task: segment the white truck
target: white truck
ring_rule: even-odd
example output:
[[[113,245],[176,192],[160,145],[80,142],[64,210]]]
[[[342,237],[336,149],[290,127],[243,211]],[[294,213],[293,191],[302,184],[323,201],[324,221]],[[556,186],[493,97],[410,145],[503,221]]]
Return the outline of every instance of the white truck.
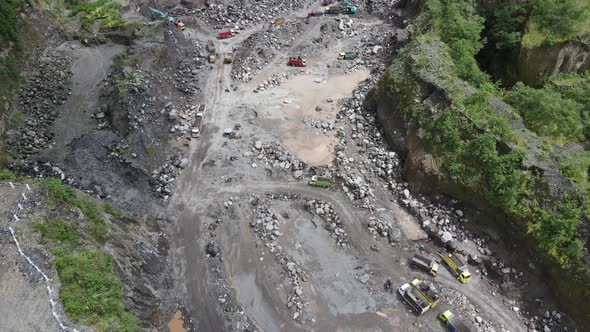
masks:
[[[398,290],[399,294],[417,311],[419,315],[423,314],[431,308],[431,304],[426,297],[413,286],[409,283],[404,283]]]

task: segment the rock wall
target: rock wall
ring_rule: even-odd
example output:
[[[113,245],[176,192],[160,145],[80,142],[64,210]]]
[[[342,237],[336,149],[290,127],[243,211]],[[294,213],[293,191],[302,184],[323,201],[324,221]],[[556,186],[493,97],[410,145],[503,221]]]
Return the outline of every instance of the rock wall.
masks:
[[[564,42],[556,43],[552,45],[540,45],[532,48],[522,47],[518,59],[518,71],[519,79],[530,85],[540,85],[545,78],[562,73],[590,70],[590,33]]]
[[[391,70],[397,77],[398,86],[391,83],[391,79],[385,76],[377,89],[372,92],[367,106],[375,108],[386,139],[402,156],[404,164],[404,180],[408,182],[413,192],[428,194],[444,194],[460,200],[466,205],[481,212],[476,224],[481,228],[489,227],[497,231],[505,245],[518,244],[522,250],[518,256],[522,260],[521,265],[526,266],[533,262],[537,267],[536,272],[542,278],[554,285],[554,293],[557,301],[581,326],[590,327],[589,307],[584,297],[579,295],[579,290],[584,288],[584,284],[573,276],[565,275],[564,271],[552,260],[539,250],[536,242],[527,232],[527,220],[518,220],[487,200],[477,188],[465,185],[445,172],[442,162],[435,156],[436,147],[431,146],[425,138],[427,134],[410,115],[419,112],[428,112],[432,115],[443,111],[452,101],[448,90],[457,86],[457,82],[449,83],[449,77],[442,73],[441,66],[437,66],[437,71],[433,74],[427,74],[421,69],[413,67],[419,60],[410,56],[405,64],[394,64]],[[530,150],[522,166],[543,175],[543,184],[534,189],[554,198],[556,203],[564,194],[573,190],[571,183],[560,174],[552,164],[535,158]],[[425,52],[428,59],[444,59],[445,53],[437,55],[427,53],[437,49],[436,45],[418,45],[418,49]],[[498,99],[491,99],[490,104],[498,112],[505,112],[509,108]],[[503,142],[498,142],[501,149],[510,149],[509,145]],[[539,201],[551,200],[548,196]]]

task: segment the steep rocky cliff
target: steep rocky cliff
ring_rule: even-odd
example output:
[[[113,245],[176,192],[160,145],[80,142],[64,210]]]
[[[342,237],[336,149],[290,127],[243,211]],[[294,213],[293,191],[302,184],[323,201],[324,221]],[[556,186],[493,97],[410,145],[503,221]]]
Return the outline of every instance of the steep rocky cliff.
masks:
[[[520,50],[518,61],[518,67],[519,79],[528,84],[534,85],[538,85],[545,79],[556,75],[560,73],[565,73],[590,70],[590,34],[575,37],[575,38],[549,45],[543,44],[532,46],[528,46],[524,45]]]
[[[538,239],[531,235],[531,230],[541,212],[558,215],[562,202],[580,199],[579,187],[559,172],[559,161],[545,151],[552,149],[560,150],[575,149],[575,144],[566,147],[550,146],[526,128],[521,117],[502,101],[493,95],[484,95],[483,102],[474,106],[468,100],[482,94],[479,89],[458,78],[453,71],[453,60],[449,54],[447,46],[431,33],[414,33],[412,40],[385,74],[373,95],[373,102],[388,141],[400,150],[404,159],[405,178],[413,189],[424,193],[445,193],[485,212],[485,217],[477,223],[492,225],[505,232],[505,236],[515,242],[526,243],[530,253],[523,255],[543,268],[543,274],[555,282],[555,295],[566,309],[584,325],[588,322],[590,308],[579,293],[585,282],[586,274],[566,274],[556,260],[538,247]],[[502,119],[502,131],[495,130],[492,121]],[[489,113],[482,117],[482,109]],[[514,200],[508,199],[513,194]]]

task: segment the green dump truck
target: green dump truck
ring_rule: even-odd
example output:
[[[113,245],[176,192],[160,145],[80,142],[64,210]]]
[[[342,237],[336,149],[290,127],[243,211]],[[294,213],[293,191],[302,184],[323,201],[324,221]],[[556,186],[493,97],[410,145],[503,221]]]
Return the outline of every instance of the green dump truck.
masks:
[[[314,174],[309,182],[310,185],[317,187],[326,188],[330,187],[332,183],[331,182],[329,178],[315,176]]]
[[[338,58],[340,60],[352,60],[357,58],[357,53],[351,52],[340,52]]]

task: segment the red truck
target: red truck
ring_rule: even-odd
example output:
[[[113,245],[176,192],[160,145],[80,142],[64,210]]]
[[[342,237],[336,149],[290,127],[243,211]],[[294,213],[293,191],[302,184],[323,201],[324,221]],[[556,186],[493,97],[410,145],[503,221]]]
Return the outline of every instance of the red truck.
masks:
[[[300,56],[296,58],[294,57],[290,57],[288,63],[288,65],[298,67],[305,67],[306,65],[306,61],[303,57],[302,59]]]
[[[219,32],[218,37],[220,39],[230,38],[236,35],[235,34],[232,30],[231,30],[227,30],[229,31],[223,31]]]

